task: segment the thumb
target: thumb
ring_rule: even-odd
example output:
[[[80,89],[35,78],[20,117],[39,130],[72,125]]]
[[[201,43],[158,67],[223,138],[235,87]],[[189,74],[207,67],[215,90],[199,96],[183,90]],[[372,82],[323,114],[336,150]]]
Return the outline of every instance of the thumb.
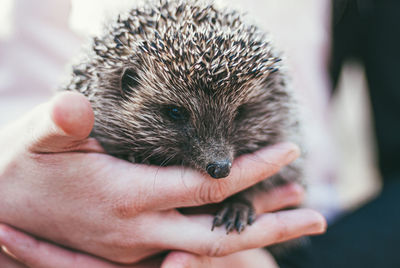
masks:
[[[212,267],[212,258],[201,256],[196,255],[191,253],[179,251],[171,251],[164,260],[161,266],[161,268],[189,268]]]
[[[90,147],[101,147],[91,139],[87,139],[93,127],[94,121],[94,115],[90,103],[82,94],[70,92],[63,92],[54,97],[52,100],[37,107],[28,118],[28,123],[31,130],[27,136],[27,146],[30,151],[36,153],[49,153],[80,150]]]

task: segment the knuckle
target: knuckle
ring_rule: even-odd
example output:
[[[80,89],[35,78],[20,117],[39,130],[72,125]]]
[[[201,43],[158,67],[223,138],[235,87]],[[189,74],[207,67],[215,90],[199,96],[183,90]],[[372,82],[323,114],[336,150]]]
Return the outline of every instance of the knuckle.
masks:
[[[29,157],[39,165],[46,166],[56,166],[61,162],[62,158],[59,154],[52,154],[40,153],[36,153],[28,152]]]
[[[224,250],[223,246],[221,242],[216,242],[218,243],[213,243],[208,250],[207,249],[206,255],[210,257],[220,257],[224,251]]]
[[[278,227],[276,231],[275,231],[273,235],[273,240],[276,242],[274,243],[283,241],[288,240],[290,234],[289,229],[289,227],[286,221],[283,220],[280,216],[280,214],[276,214],[276,222]]]
[[[125,228],[122,226],[120,226],[120,230],[110,235],[107,239],[102,242],[104,247],[112,250],[107,251],[107,255],[105,257],[109,260],[121,263],[132,263],[138,261],[140,257],[140,253],[138,252],[133,253],[131,249],[143,249],[149,247],[143,242],[146,238],[138,234],[142,232],[132,231],[132,228]]]
[[[214,242],[213,242],[206,251],[205,254],[210,257],[220,257],[225,256],[229,254],[229,252],[227,248],[225,243],[222,242],[222,240],[218,240]]]
[[[123,219],[127,219],[131,218],[144,211],[145,211],[145,206],[143,202],[142,202],[140,197],[136,200],[132,200],[128,197],[120,197],[114,201],[112,207],[113,214],[118,218]]]
[[[219,181],[215,183],[205,182],[200,188],[197,195],[197,203],[200,204],[214,203],[218,203],[224,200],[228,195],[228,188],[227,183],[226,183],[222,181]]]
[[[132,255],[132,249],[127,247],[121,248],[115,247],[112,252],[107,252],[105,256],[105,258],[113,262],[116,262],[122,264],[131,264],[136,262],[140,260],[141,259],[134,255]]]
[[[137,203],[133,203],[127,200],[118,200],[113,207],[113,211],[116,216],[121,219],[124,219],[131,218],[136,215],[137,212],[143,211],[143,208],[139,205]]]
[[[149,187],[145,185],[140,185],[123,185],[122,187],[115,190],[112,196],[113,199],[112,210],[118,218],[125,219],[131,218],[141,213],[146,212],[149,208],[149,202],[151,198],[152,194],[148,192]]]
[[[120,233],[116,235],[114,240],[111,241],[111,246],[116,249],[123,250],[136,247],[138,243],[137,244],[137,240],[132,238],[132,232],[126,231],[121,231]]]
[[[120,201],[120,200],[114,203],[112,210],[113,210],[113,214],[120,218],[125,219],[123,218],[128,218],[130,217],[132,213],[130,204],[126,204],[129,202]]]

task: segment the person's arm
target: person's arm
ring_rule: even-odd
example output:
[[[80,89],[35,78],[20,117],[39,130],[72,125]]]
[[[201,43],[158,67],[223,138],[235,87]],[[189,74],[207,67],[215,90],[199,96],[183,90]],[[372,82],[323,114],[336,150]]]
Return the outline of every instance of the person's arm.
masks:
[[[324,220],[317,212],[306,210],[288,211],[261,215],[250,229],[239,235],[227,235],[222,227],[210,232],[211,215],[182,215],[173,208],[195,206],[222,201],[227,197],[252,185],[275,173],[283,166],[294,160],[299,154],[297,147],[289,143],[274,145],[256,152],[250,156],[242,156],[233,163],[231,175],[223,180],[215,180],[192,170],[175,167],[156,167],[129,163],[105,154],[95,140],[88,138],[94,119],[90,104],[82,95],[74,93],[63,93],[48,103],[41,105],[21,120],[0,131],[0,222],[4,223],[47,240],[113,261],[124,263],[133,263],[165,250],[181,250],[208,256],[222,256],[241,250],[260,247],[302,235],[323,232]]]

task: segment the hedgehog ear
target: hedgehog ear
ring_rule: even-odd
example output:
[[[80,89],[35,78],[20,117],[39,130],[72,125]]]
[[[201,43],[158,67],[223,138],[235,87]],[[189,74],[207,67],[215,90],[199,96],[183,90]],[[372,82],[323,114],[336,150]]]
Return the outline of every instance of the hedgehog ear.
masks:
[[[121,81],[121,89],[122,93],[126,94],[132,92],[134,88],[136,88],[139,83],[138,79],[138,75],[136,71],[131,68],[125,68],[122,74]]]

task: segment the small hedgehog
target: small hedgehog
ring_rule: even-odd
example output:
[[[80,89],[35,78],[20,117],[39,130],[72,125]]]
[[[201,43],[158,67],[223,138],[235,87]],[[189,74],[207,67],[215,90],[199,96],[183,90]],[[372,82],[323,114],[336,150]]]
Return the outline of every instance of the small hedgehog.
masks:
[[[170,165],[184,165],[203,172],[216,179],[228,176],[233,160],[240,155],[253,152],[263,147],[287,140],[298,141],[298,123],[293,94],[287,84],[287,79],[281,67],[281,59],[257,27],[245,23],[240,14],[234,11],[217,9],[213,4],[190,0],[162,0],[156,3],[150,3],[120,16],[104,35],[94,39],[92,47],[87,54],[87,58],[73,68],[72,78],[65,90],[81,92],[90,100],[95,114],[95,124],[91,135],[97,139],[109,154],[134,162],[163,166]],[[229,198],[221,204],[221,209],[215,216],[212,227],[224,225],[228,233],[236,229],[239,233],[256,218],[252,203],[255,191],[268,190],[275,186],[292,181],[302,181],[302,171],[299,164],[291,164],[283,169],[275,176]]]

